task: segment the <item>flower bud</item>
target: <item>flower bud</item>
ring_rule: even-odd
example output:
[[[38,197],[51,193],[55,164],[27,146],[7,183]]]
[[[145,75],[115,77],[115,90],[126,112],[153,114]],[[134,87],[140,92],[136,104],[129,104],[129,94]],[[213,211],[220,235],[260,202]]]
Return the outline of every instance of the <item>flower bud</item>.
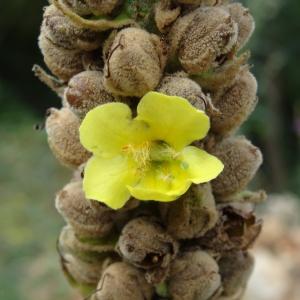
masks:
[[[110,92],[117,95],[141,97],[149,91],[154,90],[159,83],[165,66],[166,56],[166,51],[165,46],[158,36],[151,34],[141,29],[135,28],[128,28],[120,31],[116,36],[112,44],[106,60],[104,71],[105,76],[104,83],[105,88]]]
[[[259,149],[251,144],[252,143],[243,137],[232,137],[224,140],[215,146],[215,148],[211,150],[212,154],[218,157],[224,163],[224,170],[212,183],[213,192],[220,198],[225,197],[243,190],[249,183],[255,175],[262,162],[262,155]]]
[[[153,295],[154,291],[150,284],[146,281],[143,273],[129,264],[123,262],[119,262],[110,265],[104,272],[100,281],[98,285],[97,291],[93,296],[92,300],[151,300]]]
[[[229,59],[223,64],[215,68],[208,71],[208,72],[192,76],[192,79],[198,83],[205,91],[210,91],[216,98],[220,94],[227,88],[231,87],[236,79],[243,70],[248,70],[247,62],[250,56],[249,52],[246,52],[238,56],[235,56],[231,59]]]
[[[247,252],[243,252],[239,251],[239,252],[228,253],[221,258],[218,263],[219,265],[222,282],[223,291],[222,294],[223,297],[235,297],[235,299],[240,299],[246,287],[254,266],[254,259],[252,255]]]
[[[185,71],[190,74],[194,74],[206,72],[211,68],[215,68],[222,64],[224,59],[232,50],[236,44],[238,29],[237,25],[233,20],[228,12],[222,8],[218,7],[201,7],[176,20],[171,30],[169,36],[171,47],[171,55],[173,59],[177,55],[180,62]]]
[[[174,8],[173,9],[172,4],[170,0],[163,0],[155,4],[154,11],[154,16],[156,25],[160,32],[164,33],[167,32],[171,24],[179,17],[181,10],[182,9],[178,6]]]
[[[232,3],[226,6],[228,10],[234,21],[238,24],[238,28],[237,49],[241,49],[247,43],[251,36],[255,28],[255,22],[252,16],[249,11],[250,10],[246,8],[240,3]]]
[[[145,217],[140,217],[130,221],[123,229],[118,242],[117,248],[121,256],[127,261],[135,266],[148,270],[150,270],[148,281],[160,281],[162,278],[155,278],[155,276],[165,276],[164,270],[168,270],[169,264],[176,256],[178,249],[178,244],[169,234],[165,232],[161,225],[159,224],[153,219]]]
[[[92,207],[89,201],[85,197],[82,187],[82,182],[72,182],[64,187],[57,195],[55,202],[57,210],[72,227],[75,232],[77,237],[81,239],[98,238],[105,237],[113,231],[114,224],[112,218],[112,210],[102,205],[94,206]]]
[[[175,239],[190,239],[202,236],[209,230],[216,225],[218,218],[218,213],[216,209],[215,203],[210,184],[205,184],[192,186],[188,192],[178,200],[167,204],[160,204],[166,212],[162,215],[168,231]]]
[[[175,259],[171,266],[170,272],[170,276],[168,280],[168,290],[172,300],[196,300],[194,299],[208,300],[217,293],[221,286],[221,280],[217,263],[210,255],[203,251],[198,250],[184,253]]]
[[[60,79],[65,82],[66,82],[72,77],[83,70],[83,66],[82,59],[83,52],[79,50],[75,49],[67,49],[58,46],[52,42],[41,32],[39,39],[39,46],[44,57],[45,63],[51,72]]]
[[[246,251],[254,243],[261,231],[262,226],[262,222],[256,218],[252,211],[243,211],[227,205],[220,208],[219,216],[219,220],[216,226],[205,234],[204,236],[194,241],[193,244],[196,244],[204,249],[210,250],[216,253],[229,253],[233,251]]]
[[[69,82],[64,96],[70,107],[78,116],[82,118],[92,109],[99,105],[115,101],[115,98],[110,94],[104,90],[103,83],[103,73],[100,71],[85,71],[78,74],[72,78]]]
[[[98,32],[94,32],[88,29],[81,28],[68,19],[64,14],[53,5],[51,5],[46,8],[42,25],[41,31],[45,36],[48,39],[54,44],[60,47],[67,49],[79,49],[83,50],[88,51],[94,50],[100,47],[102,43],[102,36]]]
[[[190,79],[185,76],[185,73],[176,73],[172,75],[166,75],[162,80],[160,84],[157,89],[157,91],[171,96],[176,96],[181,97],[186,99],[194,106],[198,109],[205,111],[206,104],[209,100],[207,96],[203,93],[201,87],[197,83]]]
[[[223,93],[217,96],[212,98],[213,103],[220,112],[220,114],[211,117],[211,128],[213,132],[219,134],[224,135],[237,129],[241,126],[243,122],[247,120],[247,119],[253,111],[257,103],[257,83],[255,77],[247,70],[242,70],[233,85],[229,88],[225,89]]]
[[[106,238],[100,238],[88,241],[81,240],[76,236],[75,232],[71,226],[65,226],[61,232],[59,239],[59,245],[60,249],[64,249],[64,251],[71,254],[75,257],[85,262],[90,263],[102,261],[107,258],[118,260],[118,256],[115,250],[114,251],[116,241],[117,241],[115,236],[111,236]]]
[[[52,108],[49,111],[50,115],[47,117],[46,124],[46,130],[48,137],[48,142],[51,149],[53,153],[60,162],[64,165],[71,167],[75,167],[79,166],[88,160],[90,156],[90,153],[84,149],[80,142],[79,137],[79,130],[80,122],[76,115],[72,111],[67,108],[63,108],[59,110]]]

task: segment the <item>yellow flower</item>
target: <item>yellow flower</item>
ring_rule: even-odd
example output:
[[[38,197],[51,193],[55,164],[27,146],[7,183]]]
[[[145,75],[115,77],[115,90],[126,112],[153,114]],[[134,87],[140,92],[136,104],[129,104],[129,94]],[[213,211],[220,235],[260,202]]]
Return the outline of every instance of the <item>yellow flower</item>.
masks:
[[[120,103],[110,103],[99,106],[88,113],[82,123],[80,129],[80,138],[83,146],[94,154],[87,164],[83,184],[83,188],[87,198],[100,201],[114,209],[121,208],[132,196],[140,200],[153,200],[166,202],[175,200],[186,192],[192,183],[198,184],[210,181],[218,176],[223,169],[223,164],[215,157],[196,147],[188,145],[195,141],[205,137],[210,125],[208,116],[202,111],[197,110],[186,100],[179,97],[169,96],[155,92],[149,92],[141,100],[137,108],[137,116],[133,120],[131,110],[127,105]]]

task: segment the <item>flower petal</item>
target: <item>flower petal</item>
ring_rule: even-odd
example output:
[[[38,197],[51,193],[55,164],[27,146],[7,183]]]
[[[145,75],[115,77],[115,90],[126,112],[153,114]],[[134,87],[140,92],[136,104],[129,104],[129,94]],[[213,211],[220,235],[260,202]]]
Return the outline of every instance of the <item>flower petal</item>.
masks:
[[[120,153],[123,146],[131,142],[138,143],[145,140],[148,137],[145,137],[148,127],[144,122],[133,120],[130,108],[126,104],[120,103],[109,103],[97,107],[89,112],[84,119],[80,127],[80,139],[82,144],[85,148],[98,156],[107,157],[112,157]]]
[[[144,176],[137,183],[127,186],[132,196],[140,200],[154,200],[158,201],[167,202],[175,200],[187,191],[191,184],[191,181],[187,177],[186,171],[182,167],[179,162],[174,161],[172,162],[166,162],[154,163]]]
[[[87,199],[96,200],[104,203],[113,209],[118,209],[124,206],[126,202],[130,199],[130,194],[126,186],[134,181],[134,168],[131,163],[126,157],[120,155],[111,159],[101,158],[94,156],[89,160],[85,169],[83,184],[83,189]]]
[[[183,162],[186,166],[186,170],[191,181],[194,183],[198,184],[211,181],[219,175],[222,171],[224,167],[223,163],[216,157],[207,153],[203,150],[193,146],[187,146],[182,152],[182,158]]]
[[[137,108],[138,115],[137,119],[142,120],[149,124],[153,134],[153,138],[157,140],[162,140],[166,142],[176,150],[180,150],[194,141],[201,139],[206,136],[210,126],[209,117],[202,111],[198,110],[191,105],[186,99],[174,96],[169,96],[156,92],[148,92],[141,100]]]

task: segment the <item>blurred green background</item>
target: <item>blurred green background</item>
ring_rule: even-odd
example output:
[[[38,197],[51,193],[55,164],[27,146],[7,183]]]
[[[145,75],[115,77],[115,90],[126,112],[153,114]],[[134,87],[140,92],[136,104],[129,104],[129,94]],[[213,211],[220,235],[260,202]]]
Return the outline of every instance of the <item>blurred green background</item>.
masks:
[[[1,197],[0,220],[0,298],[5,300],[70,299],[70,289],[59,271],[59,266],[55,248],[56,239],[63,222],[54,209],[54,193],[61,188],[70,176],[70,172],[59,166],[52,156],[47,146],[45,131],[33,131],[34,124],[43,123],[45,110],[51,106],[59,106],[59,99],[34,77],[31,71],[33,63],[42,64],[42,58],[37,45],[37,38],[42,17],[42,9],[46,4],[46,0],[11,0],[0,2],[0,164],[0,193]],[[259,104],[255,112],[242,130],[264,153],[265,162],[254,185],[265,188],[268,192],[288,192],[300,195],[300,101],[299,97],[300,41],[298,37],[300,30],[300,0],[245,0],[244,3],[249,7],[256,19],[257,29],[249,45],[252,51],[253,70],[259,82]]]

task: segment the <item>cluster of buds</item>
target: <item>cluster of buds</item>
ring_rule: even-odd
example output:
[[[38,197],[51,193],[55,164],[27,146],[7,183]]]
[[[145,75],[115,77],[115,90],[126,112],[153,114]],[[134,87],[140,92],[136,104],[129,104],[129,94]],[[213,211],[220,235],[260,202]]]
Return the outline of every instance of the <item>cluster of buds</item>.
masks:
[[[244,137],[234,135],[251,114],[257,102],[257,84],[248,64],[249,52],[241,52],[254,30],[254,21],[249,11],[239,3],[222,0],[172,0],[151,1],[129,0],[51,0],[45,10],[39,40],[39,44],[45,63],[52,74],[48,74],[38,66],[33,67],[37,76],[61,97],[62,109],[52,108],[48,110],[46,124],[49,145],[57,160],[74,171],[73,179],[57,194],[55,205],[67,224],[63,229],[58,240],[58,249],[63,270],[72,285],[79,289],[84,296],[94,300],[140,300],[163,299],[186,300],[229,300],[240,299],[246,288],[254,262],[249,249],[261,231],[261,221],[255,217],[253,204],[265,200],[264,192],[251,192],[245,190],[262,163],[261,151]],[[86,198],[83,188],[84,168],[91,155],[80,143],[79,129],[81,122],[90,110],[107,103],[120,102],[128,104],[135,114],[139,98],[152,91],[187,99],[196,109],[204,111],[210,118],[211,129],[207,138],[196,146],[206,150],[220,159],[224,165],[224,172],[210,183],[194,185],[177,200],[169,203],[143,202],[131,198],[122,209],[114,210],[99,202]]]

